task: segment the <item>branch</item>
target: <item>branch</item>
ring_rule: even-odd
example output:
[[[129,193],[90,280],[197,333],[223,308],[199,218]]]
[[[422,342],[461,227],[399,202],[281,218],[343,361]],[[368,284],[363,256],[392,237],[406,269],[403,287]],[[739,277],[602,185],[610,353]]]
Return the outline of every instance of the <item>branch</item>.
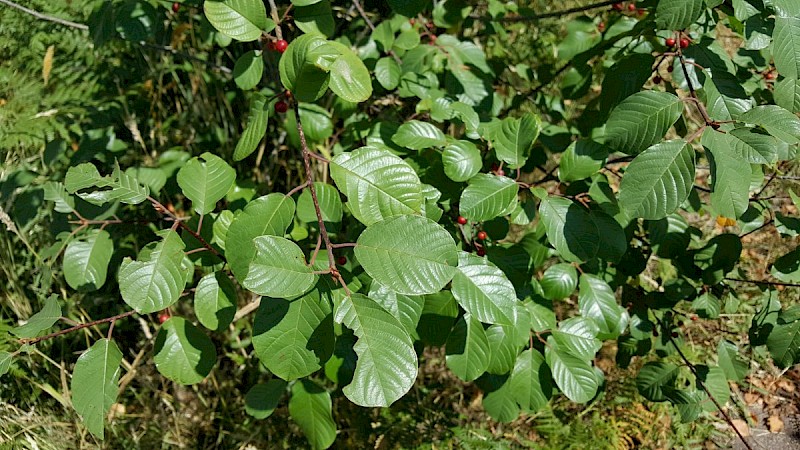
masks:
[[[203,237],[196,231],[191,228],[171,212],[162,204],[157,200],[149,196],[148,195],[147,200],[150,201],[153,207],[158,213],[167,215],[172,219],[176,225],[191,234],[205,248],[225,263],[227,263],[227,259]]]
[[[21,11],[38,19],[47,21],[73,28],[83,30],[88,30],[89,28],[87,25],[70,21],[56,17],[43,14],[15,3],[9,0],[0,0],[1,3]]]
[[[132,310],[118,315],[81,324],[40,337],[29,339],[20,339],[19,341],[23,344],[32,345],[42,341],[50,339],[78,330],[104,323],[110,322],[113,324],[117,320],[136,314],[136,310]]]
[[[775,286],[796,287],[800,287],[800,284],[796,283],[775,282],[767,281],[754,280],[744,279],[729,277],[724,277],[724,280],[761,285]]]
[[[370,29],[374,32],[375,31],[375,27],[372,21],[368,17],[359,0],[353,0],[353,4]],[[389,49],[388,54],[393,57],[398,64],[402,64],[402,61],[393,50]]]
[[[535,21],[548,18],[556,17],[560,17],[564,15],[596,9],[612,5],[619,2],[616,0],[609,0],[579,7],[576,7],[564,10],[529,16],[515,16],[499,18],[494,18],[477,15],[470,15],[471,18],[489,22],[495,21],[502,22],[516,22]]]

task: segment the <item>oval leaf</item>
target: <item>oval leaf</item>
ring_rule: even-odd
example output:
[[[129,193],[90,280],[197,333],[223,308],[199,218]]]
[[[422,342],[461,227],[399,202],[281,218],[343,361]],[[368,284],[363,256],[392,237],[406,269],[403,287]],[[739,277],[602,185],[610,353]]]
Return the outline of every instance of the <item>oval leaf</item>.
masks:
[[[599,232],[596,224],[587,210],[573,201],[563,197],[547,196],[540,202],[539,211],[541,220],[545,227],[548,240],[555,248],[561,257],[568,261],[575,262],[583,262],[592,258],[597,254],[599,247]]]
[[[123,300],[140,314],[145,314],[159,311],[168,307],[177,301],[187,282],[189,274],[182,266],[184,258],[184,243],[176,232],[168,230],[159,234],[163,237],[147,254],[144,249],[140,254],[140,259],[135,261],[127,257],[122,261],[118,274],[119,287]]]
[[[207,214],[214,210],[217,202],[222,199],[234,184],[236,176],[235,170],[227,164],[224,160],[213,154],[207,152],[198,157],[192,158],[181,168],[177,175],[177,182],[185,196],[191,200],[194,211],[201,215]]]
[[[88,430],[99,439],[104,439],[104,421],[106,414],[114,403],[117,397],[119,375],[122,358],[122,353],[114,342],[107,339],[100,339],[93,344],[91,348],[82,354],[76,363],[73,373],[71,384],[71,396],[73,407],[81,417]]]
[[[204,5],[204,12],[210,23],[219,31],[230,38],[242,41],[253,41],[261,38],[262,32],[270,32],[275,26],[274,22],[267,18],[263,2],[259,0],[231,0],[217,1],[205,0]]]
[[[482,164],[482,160],[480,152],[475,145],[468,141],[459,140],[448,145],[444,150],[442,154],[442,160],[445,174],[454,181],[461,182],[466,181],[474,176],[480,171]]]
[[[472,221],[485,221],[511,213],[517,205],[517,196],[519,187],[515,181],[507,177],[488,174],[478,174],[469,180],[469,185],[462,193],[459,204],[459,211],[462,216]]]
[[[162,324],[155,341],[153,359],[159,372],[171,380],[184,385],[196,384],[203,380],[210,372],[216,363],[217,356],[214,345],[209,337],[182,317],[173,316]]]
[[[624,100],[612,110],[606,125],[606,139],[605,144],[618,151],[630,154],[635,154],[659,142],[681,115],[683,108],[683,102],[676,96],[670,93],[654,91],[643,91],[632,95]]]
[[[458,255],[458,269],[452,281],[451,291],[458,302],[464,309],[478,320],[485,323],[496,323],[511,324],[515,323],[516,313],[515,308],[517,301],[515,289],[504,273],[485,258],[480,257],[461,251]]]
[[[309,380],[303,380],[292,385],[291,396],[288,406],[290,416],[298,425],[309,442],[312,449],[317,450],[326,449],[332,445],[336,437],[336,426],[332,416],[332,406],[330,394],[320,386]]]
[[[206,275],[198,282],[195,292],[194,301],[195,313],[199,322],[204,326],[215,331],[224,330],[232,321],[235,314],[237,297],[235,288],[232,281],[227,277],[225,273],[220,271]]]

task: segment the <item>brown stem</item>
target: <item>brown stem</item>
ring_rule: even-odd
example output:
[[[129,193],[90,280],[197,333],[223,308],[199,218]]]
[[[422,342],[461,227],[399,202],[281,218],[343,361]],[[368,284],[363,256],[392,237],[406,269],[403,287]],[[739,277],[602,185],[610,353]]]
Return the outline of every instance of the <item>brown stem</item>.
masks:
[[[678,54],[682,71],[683,71],[686,82],[692,98],[695,99],[695,104],[704,120],[706,125],[712,125],[714,122],[709,116],[705,107],[699,100],[694,87],[692,84],[688,71],[686,67],[686,62],[682,52],[679,51]]]
[[[609,0],[578,7],[576,7],[564,10],[528,16],[523,16],[505,17],[497,19],[481,16],[471,15],[470,17],[474,19],[479,19],[483,21],[515,22],[534,21],[547,18],[558,17],[569,14],[591,10],[609,6],[619,1],[616,0]]]
[[[191,228],[171,212],[162,204],[157,200],[149,196],[148,195],[147,200],[150,201],[153,207],[157,212],[168,216],[173,220],[176,225],[173,225],[173,229],[179,227],[191,234],[202,246],[216,256],[225,263],[227,263],[227,259],[197,232]]]
[[[84,30],[90,29],[87,25],[43,14],[15,3],[8,0],[0,0],[1,3],[13,8],[17,9],[38,19],[48,21],[69,27]]]
[[[40,337],[29,339],[19,339],[20,343],[25,344],[32,345],[42,341],[54,338],[74,331],[104,323],[111,322],[112,324],[117,320],[136,314],[136,311],[132,310],[118,315],[81,324]]]

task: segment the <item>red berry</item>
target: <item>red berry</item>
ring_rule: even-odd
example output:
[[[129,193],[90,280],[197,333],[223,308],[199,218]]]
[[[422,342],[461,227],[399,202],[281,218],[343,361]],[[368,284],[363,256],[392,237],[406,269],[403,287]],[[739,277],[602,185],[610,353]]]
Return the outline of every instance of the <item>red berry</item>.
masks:
[[[681,38],[679,44],[680,42],[680,47],[683,49],[687,48],[690,44],[690,40],[686,38]]]
[[[606,26],[604,22],[600,22],[597,26],[598,31],[603,32],[605,30],[605,26]]]
[[[698,320],[698,316],[691,316],[691,320],[693,321],[697,321]]]
[[[630,2],[627,7],[629,11],[633,12],[634,11],[637,9],[634,2]]]
[[[168,312],[164,311],[165,312],[160,313],[158,317],[159,323],[162,324],[171,318]]]
[[[467,220],[466,218],[462,216],[458,216],[457,220],[458,224],[462,225],[466,225],[467,224]]]
[[[765,79],[767,80],[771,80],[775,79],[775,74],[772,72],[767,72],[764,76]]]
[[[476,254],[481,257],[485,256],[486,254],[486,253],[485,249],[481,247],[477,249]]]
[[[668,47],[674,47],[676,43],[676,40],[673,38],[667,38],[665,41],[665,45]]]
[[[172,9],[173,13],[178,13],[178,12],[180,8],[180,3],[176,2],[175,1],[172,5]]]
[[[662,80],[662,78],[658,75],[653,78],[653,83],[656,84],[660,84]]]
[[[274,104],[274,110],[278,113],[286,113],[288,110],[288,105],[285,101],[280,101]]]
[[[410,19],[409,20],[409,24],[413,26],[415,24],[415,20],[416,19],[412,18]]]
[[[487,239],[487,233],[484,231],[479,231],[477,234],[477,238],[482,241]]]
[[[276,41],[273,44],[273,49],[278,52],[283,54],[286,50],[288,46],[288,42],[285,40],[281,39]]]
[[[497,176],[505,176],[505,173],[503,169],[498,169],[496,173]]]
[[[614,3],[613,6],[612,6],[614,10],[618,11],[622,11],[624,7],[622,2],[617,2],[619,3]]]
[[[638,15],[640,16],[644,16],[646,14],[646,10],[642,8],[639,8],[638,11]]]
[[[347,260],[345,256],[339,256],[336,261],[337,265],[342,265],[346,264]]]

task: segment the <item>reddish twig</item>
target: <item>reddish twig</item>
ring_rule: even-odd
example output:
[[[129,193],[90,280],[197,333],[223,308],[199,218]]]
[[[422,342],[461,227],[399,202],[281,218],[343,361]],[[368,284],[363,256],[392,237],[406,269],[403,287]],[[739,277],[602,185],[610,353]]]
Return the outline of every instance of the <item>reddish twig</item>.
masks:
[[[113,324],[117,320],[130,316],[136,313],[136,311],[132,310],[127,312],[114,316],[81,324],[40,337],[28,339],[20,339],[19,341],[23,344],[32,345],[42,341],[50,339],[75,331],[100,324],[110,322]]]

